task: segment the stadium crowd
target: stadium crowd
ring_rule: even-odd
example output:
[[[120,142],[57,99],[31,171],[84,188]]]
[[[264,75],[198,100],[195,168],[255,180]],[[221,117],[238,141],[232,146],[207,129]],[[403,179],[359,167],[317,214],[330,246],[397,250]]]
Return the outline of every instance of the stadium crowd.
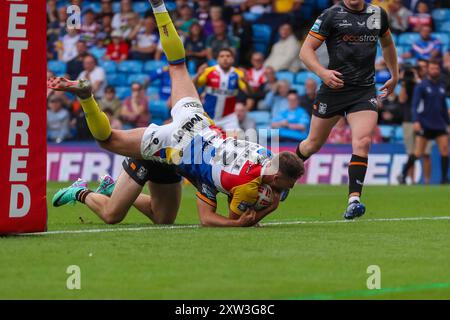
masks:
[[[332,5],[333,1],[319,0],[177,0],[167,4],[179,33],[184,40],[189,70],[193,78],[200,77],[209,71],[207,67],[222,63],[216,60],[221,49],[230,48],[233,55],[236,72],[241,73],[252,89],[247,92],[240,90],[233,101],[240,129],[263,128],[279,128],[280,139],[297,141],[307,136],[312,108],[320,82],[317,76],[307,71],[298,57],[302,42],[315,19],[322,10]],[[69,1],[47,0],[48,77],[64,75],[71,79],[86,78],[91,82],[102,109],[107,113],[113,128],[130,128],[146,126],[151,122],[159,124],[169,121],[170,81],[154,18],[147,1],[113,0],[89,1],[75,0]],[[380,5],[388,11],[392,34],[396,42],[401,66],[401,80],[396,90],[379,107],[379,128],[373,142],[401,141],[412,134],[411,105],[414,86],[426,76],[427,61],[434,58],[442,62],[442,79],[445,83],[447,99],[450,97],[450,16],[449,1],[418,0],[372,0],[373,4]],[[49,92],[48,107],[48,140],[55,142],[91,139],[80,104],[74,97],[60,92]],[[343,118],[331,133],[328,143],[350,143],[350,134],[346,122]],[[390,76],[379,50],[376,67],[376,84],[380,87]],[[81,25],[73,30],[66,27],[72,18],[66,8],[73,3],[82,9]],[[324,44],[318,51],[321,64],[328,64],[326,48]]]

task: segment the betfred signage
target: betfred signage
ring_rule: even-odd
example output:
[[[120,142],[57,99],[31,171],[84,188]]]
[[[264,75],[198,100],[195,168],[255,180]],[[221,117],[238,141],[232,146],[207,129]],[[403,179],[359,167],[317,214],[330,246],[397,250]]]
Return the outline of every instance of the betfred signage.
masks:
[[[0,188],[1,192],[0,211],[0,234],[45,231],[47,218],[46,209],[46,29],[46,2],[42,0],[0,0],[0,108],[1,112],[0,137]]]

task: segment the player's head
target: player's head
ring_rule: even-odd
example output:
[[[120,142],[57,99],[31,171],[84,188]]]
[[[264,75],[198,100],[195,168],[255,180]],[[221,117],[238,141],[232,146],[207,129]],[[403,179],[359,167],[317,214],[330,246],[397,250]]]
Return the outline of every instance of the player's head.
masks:
[[[344,1],[346,5],[353,9],[353,8],[357,9],[364,5],[365,0],[346,0]]]
[[[263,182],[269,185],[273,189],[279,192],[289,189],[293,188],[296,182],[304,173],[304,165],[302,160],[294,153],[285,151],[278,154],[272,159],[267,167],[263,178]]]
[[[226,71],[230,69],[233,66],[234,62],[234,52],[229,48],[224,48],[219,51],[217,59],[218,64],[222,69]]]
[[[436,60],[430,60],[428,64],[428,76],[433,80],[437,80],[440,78],[441,74],[441,69],[440,62]]]

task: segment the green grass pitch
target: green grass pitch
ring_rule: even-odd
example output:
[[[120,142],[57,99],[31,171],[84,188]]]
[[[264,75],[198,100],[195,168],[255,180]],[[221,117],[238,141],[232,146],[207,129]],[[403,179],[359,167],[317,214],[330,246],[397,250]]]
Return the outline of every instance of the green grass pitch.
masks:
[[[437,217],[450,216],[450,188],[437,186],[387,187],[370,186],[365,188],[364,201],[368,209],[365,216],[357,222],[340,222],[345,205],[346,186],[302,186],[296,187],[278,210],[264,221],[274,223],[258,228],[235,228],[231,229],[183,227],[171,229],[153,226],[133,209],[123,223],[113,226],[105,225],[82,204],[49,209],[48,231],[79,230],[84,232],[43,235],[0,237],[0,299],[17,299],[271,299],[450,299],[450,219]],[[198,225],[193,187],[185,187],[182,206],[176,225]],[[81,268],[81,290],[66,289],[67,269],[72,264]],[[379,265],[381,272],[381,290],[368,290],[366,284],[369,265]],[[66,184],[49,183],[48,188],[48,200],[55,191]],[[113,232],[85,232],[90,229],[113,229]],[[285,222],[305,221],[310,223],[294,224]],[[223,203],[219,209],[225,212]]]

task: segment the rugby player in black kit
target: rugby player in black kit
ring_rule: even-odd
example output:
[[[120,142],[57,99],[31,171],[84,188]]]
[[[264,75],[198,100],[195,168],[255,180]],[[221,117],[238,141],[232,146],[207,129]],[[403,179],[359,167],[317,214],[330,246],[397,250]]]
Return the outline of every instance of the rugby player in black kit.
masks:
[[[363,0],[343,0],[323,12],[314,23],[301,49],[300,58],[309,69],[320,77],[323,82],[313,107],[310,131],[308,137],[297,146],[297,154],[301,159],[306,160],[313,154],[319,151],[321,147],[325,142],[332,128],[341,117],[346,117],[352,132],[352,154],[348,169],[349,183],[349,191],[348,206],[344,215],[344,219],[352,219],[362,216],[365,211],[365,206],[359,202],[367,169],[368,157],[372,136],[377,124],[378,113],[377,112],[378,100],[387,97],[394,89],[398,81],[398,66],[396,49],[390,33],[387,13],[380,7],[368,4]],[[375,73],[375,64],[378,40],[381,45],[383,56],[390,72],[391,77],[380,90],[381,94],[377,96],[374,79]],[[321,65],[315,52],[324,40],[326,44],[330,60],[328,69]]]

